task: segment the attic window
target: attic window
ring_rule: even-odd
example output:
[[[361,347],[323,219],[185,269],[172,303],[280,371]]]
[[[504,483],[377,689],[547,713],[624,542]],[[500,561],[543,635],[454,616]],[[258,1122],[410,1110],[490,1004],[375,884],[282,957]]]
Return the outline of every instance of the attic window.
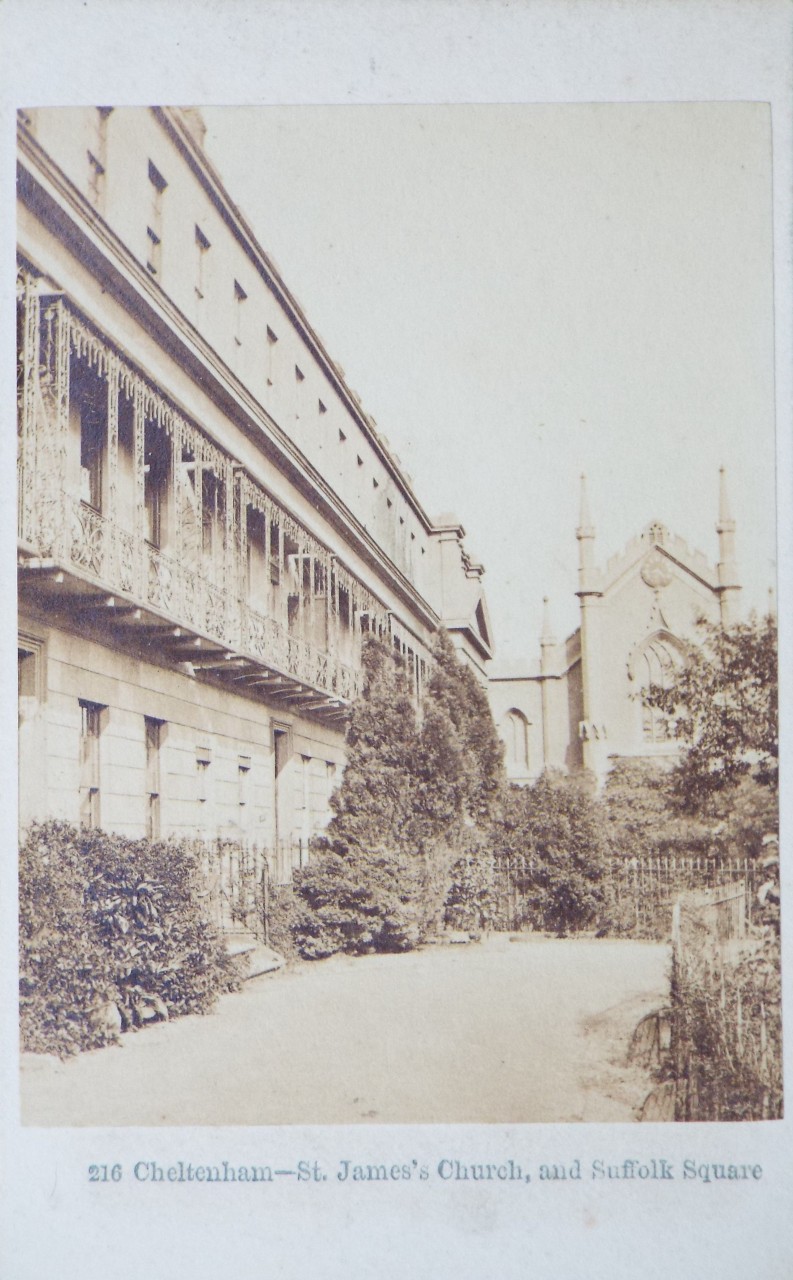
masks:
[[[166,181],[150,160],[148,166],[148,176],[150,181],[158,193],[162,193],[165,189],[167,185]]]
[[[365,464],[363,464],[363,460],[358,454],[357,459],[357,464],[360,468],[361,467]]]
[[[234,291],[235,297],[238,302],[244,301],[247,297],[247,293],[236,279],[234,282]]]
[[[347,437],[343,431],[339,428],[339,439],[340,443],[346,442]]]
[[[305,376],[299,367],[295,364],[295,376],[297,381],[300,382],[304,381]]]
[[[393,507],[393,503],[391,499],[389,498],[388,498],[386,499],[387,503],[387,507],[390,511]]]
[[[327,412],[327,408],[320,398],[318,401],[318,410],[321,415]]]
[[[411,540],[411,541],[415,541],[415,533],[411,532],[410,536]]]
[[[266,328],[267,339],[270,344],[274,344],[278,341],[278,337],[268,324]]]
[[[374,489],[378,489],[379,487],[379,483],[376,478],[373,477],[372,482],[372,484]]]

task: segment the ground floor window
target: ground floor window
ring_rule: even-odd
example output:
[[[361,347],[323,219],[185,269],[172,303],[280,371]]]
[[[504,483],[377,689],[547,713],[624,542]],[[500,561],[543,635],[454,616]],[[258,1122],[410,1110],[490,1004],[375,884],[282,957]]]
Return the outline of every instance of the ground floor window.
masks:
[[[101,764],[100,741],[106,717],[107,708],[100,704],[81,699],[79,703],[80,709],[80,801],[79,810],[80,824],[84,827],[96,827],[100,825],[101,819],[100,799],[101,795],[100,776]]]

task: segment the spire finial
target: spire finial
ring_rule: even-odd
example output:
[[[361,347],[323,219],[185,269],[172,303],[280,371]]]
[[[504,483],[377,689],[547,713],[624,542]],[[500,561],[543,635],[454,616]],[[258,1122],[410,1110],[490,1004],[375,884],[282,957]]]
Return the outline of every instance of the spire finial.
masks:
[[[727,487],[726,470],[723,464],[719,470],[719,509],[718,518],[720,526],[731,525],[733,520],[731,512]]]
[[[550,605],[548,596],[543,596],[543,615],[541,637],[542,644],[551,644],[555,643],[551,621]]]
[[[580,477],[580,494],[579,527],[578,532],[580,536],[595,536],[589,509],[586,474],[582,473]]]

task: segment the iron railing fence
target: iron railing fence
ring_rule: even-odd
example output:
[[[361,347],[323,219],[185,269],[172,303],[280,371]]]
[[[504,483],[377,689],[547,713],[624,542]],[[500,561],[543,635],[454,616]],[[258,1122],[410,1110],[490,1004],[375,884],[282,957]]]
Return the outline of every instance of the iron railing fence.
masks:
[[[291,887],[293,871],[309,864],[309,847],[307,841],[280,841],[270,848],[247,842],[218,839],[214,841],[196,840],[192,842],[202,873],[203,893],[208,916],[220,931],[226,934],[249,934],[269,945],[273,895],[285,887]]]
[[[763,873],[757,860],[735,855],[670,854],[611,858],[605,865],[600,882],[603,892],[603,902],[598,923],[608,932],[629,933],[636,937],[664,939],[670,936],[672,908],[679,894],[695,889],[712,890],[720,886],[741,883],[745,886],[747,915],[754,918],[757,896]],[[496,854],[492,863],[496,905],[492,927],[511,931],[531,928],[529,902],[536,894],[541,863],[530,855]]]

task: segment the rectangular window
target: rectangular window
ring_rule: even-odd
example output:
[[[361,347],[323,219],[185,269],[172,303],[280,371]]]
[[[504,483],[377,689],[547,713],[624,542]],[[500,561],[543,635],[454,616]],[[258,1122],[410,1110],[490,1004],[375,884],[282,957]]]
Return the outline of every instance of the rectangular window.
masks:
[[[79,434],[79,500],[101,512],[103,503],[103,462],[107,446],[108,384],[86,360],[73,355],[70,361],[69,382],[69,412],[71,429]]]
[[[251,757],[246,755],[239,755],[238,760],[238,795],[239,827],[241,831],[246,831],[248,826],[248,817],[250,810],[250,791]]]
[[[167,183],[153,163],[148,161],[148,175],[150,187],[149,215],[147,224],[146,265],[151,274],[156,276],[161,273],[163,198]]]
[[[200,301],[204,298],[206,282],[206,255],[210,247],[210,242],[199,226],[195,224],[196,266],[195,289],[196,298]]]
[[[235,313],[235,341],[237,346],[241,346],[243,342],[243,325],[244,303],[247,299],[247,293],[236,279],[234,285]]]
[[[80,724],[80,822],[83,827],[96,827],[100,825],[100,741],[106,707],[86,700],[79,701],[81,719]]]
[[[107,123],[113,108],[105,107],[95,108],[94,126],[90,144],[87,150],[89,198],[96,207],[101,209],[103,203],[107,160]]]
[[[210,775],[212,755],[210,747],[197,747],[196,752],[196,798],[198,806],[198,829],[205,834],[211,826],[212,806],[211,779]]]
[[[145,717],[146,773],[147,819],[147,835],[149,839],[159,839],[161,832],[160,802],[161,798],[161,751],[163,732],[163,722],[157,718]]]
[[[278,337],[268,324],[266,328],[267,347],[266,350],[266,377],[268,386],[273,386],[275,379],[275,348],[278,341]]]
[[[80,464],[80,499],[97,511],[101,511],[102,501],[102,466],[105,438],[105,422],[92,410],[91,406],[84,406],[81,417]]]
[[[166,433],[158,428],[154,422],[149,421],[145,424],[144,447],[144,481],[145,535],[148,542],[155,548],[164,548],[167,536],[167,517],[171,462],[170,442]]]

